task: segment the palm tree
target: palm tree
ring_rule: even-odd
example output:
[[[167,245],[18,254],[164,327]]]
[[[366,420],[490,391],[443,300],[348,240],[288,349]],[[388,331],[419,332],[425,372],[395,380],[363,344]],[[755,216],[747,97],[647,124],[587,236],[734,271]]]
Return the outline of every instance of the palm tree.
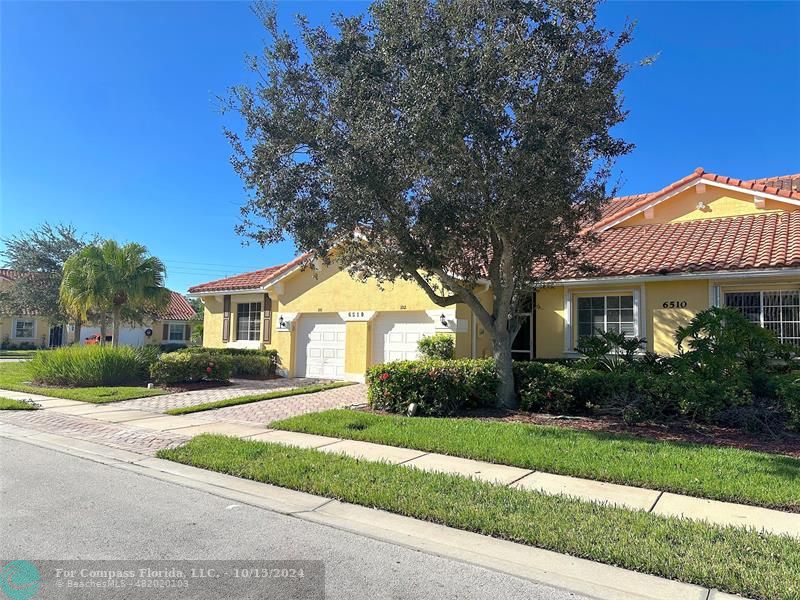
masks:
[[[105,326],[109,313],[112,321],[112,345],[118,346],[123,312],[153,312],[167,305],[170,298],[169,290],[164,287],[165,277],[165,267],[162,261],[149,254],[145,246],[135,243],[121,245],[113,240],[105,240],[100,244],[87,247],[68,260],[65,266],[61,290],[62,301],[66,306],[77,308],[85,318],[90,310],[100,315],[101,331],[101,344],[105,339]]]
[[[65,261],[60,289],[60,302],[66,313],[78,315],[81,321],[85,321],[91,312],[100,324],[100,343],[104,346],[106,337],[106,328],[109,310],[107,282],[105,274],[107,270],[98,246],[90,245],[77,252]],[[76,325],[75,342],[80,344],[80,330]]]

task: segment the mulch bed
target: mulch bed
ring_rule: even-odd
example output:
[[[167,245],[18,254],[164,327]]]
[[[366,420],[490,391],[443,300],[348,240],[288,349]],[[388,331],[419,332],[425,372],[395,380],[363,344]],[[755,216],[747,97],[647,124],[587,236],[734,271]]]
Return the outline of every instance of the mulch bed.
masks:
[[[685,442],[736,448],[783,455],[800,459],[800,433],[790,432],[785,430],[775,435],[768,433],[755,434],[734,428],[684,422],[669,424],[650,423],[628,424],[621,419],[607,416],[597,417],[569,416],[527,413],[487,409],[459,415],[455,418],[472,418],[489,421],[512,422],[561,427],[577,430],[621,434],[658,441]],[[379,414],[392,414],[387,412],[375,410],[361,405],[358,409]]]
[[[233,383],[224,381],[200,381],[190,383],[174,384],[167,386],[162,388],[172,393],[203,390],[229,386]]]
[[[687,423],[659,424],[652,423],[628,424],[620,419],[612,417],[568,417],[555,415],[520,413],[513,412],[502,414],[473,414],[469,416],[488,420],[525,423],[563,427],[578,430],[622,434],[661,441],[690,442],[779,454],[800,458],[800,434],[786,431],[775,434],[767,433],[754,434],[735,428]]]

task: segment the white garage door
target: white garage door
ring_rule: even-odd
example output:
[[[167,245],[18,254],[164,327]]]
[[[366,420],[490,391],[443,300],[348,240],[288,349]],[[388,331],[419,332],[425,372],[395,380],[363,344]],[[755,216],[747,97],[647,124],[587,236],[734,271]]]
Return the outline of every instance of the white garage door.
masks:
[[[310,315],[301,317],[299,321],[297,344],[298,352],[297,363],[297,374],[301,376],[319,378],[340,379],[344,378],[345,350],[345,323],[336,315]]]
[[[144,345],[145,341],[145,328],[138,328],[120,327],[120,345],[139,347]],[[87,338],[95,335],[99,335],[100,331],[100,327],[89,327],[85,326],[81,328],[81,344],[85,344]],[[112,327],[109,325],[106,332],[107,336],[112,336]]]
[[[435,325],[431,318],[424,312],[393,312],[391,313],[381,313],[376,317],[373,327],[373,363],[379,363],[400,360],[413,360],[419,358],[417,343],[423,337],[435,334]]]

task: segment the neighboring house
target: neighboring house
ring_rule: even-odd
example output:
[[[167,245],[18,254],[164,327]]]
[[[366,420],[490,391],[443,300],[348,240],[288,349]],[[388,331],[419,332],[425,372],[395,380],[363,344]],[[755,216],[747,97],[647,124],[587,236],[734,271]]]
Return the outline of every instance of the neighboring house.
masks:
[[[152,324],[122,326],[120,330],[120,343],[124,345],[139,346],[147,344],[188,344],[191,336],[191,326],[189,322],[195,315],[195,311],[182,295],[172,291],[169,305]],[[0,345],[14,347],[24,347],[33,346],[41,348],[56,347],[73,343],[74,339],[74,325],[51,324],[47,318],[30,314],[26,315],[0,315]],[[80,342],[85,344],[88,339],[100,333],[99,325],[89,323],[81,327]],[[7,269],[0,269],[0,287],[7,285],[18,277],[18,272]],[[110,340],[111,328],[110,322],[106,330]]]
[[[664,354],[675,353],[674,331],[703,309],[716,305],[734,306],[787,342],[800,345],[800,175],[743,181],[697,171],[657,192],[613,199],[603,210],[602,218],[588,229],[597,232],[600,241],[573,264],[592,263],[590,274],[569,266],[532,296],[523,329],[514,342],[515,359],[574,357],[578,338],[602,330],[618,330],[647,339],[647,349]],[[443,309],[435,306],[415,284],[401,281],[379,287],[375,281],[360,283],[334,265],[307,269],[304,256],[288,263],[195,286],[188,291],[204,302],[204,345],[278,349],[282,374],[362,380],[367,366],[384,361],[417,357],[416,342],[423,336],[446,331],[455,337],[457,357],[491,355],[491,339],[464,304]],[[482,292],[490,303],[490,290]]]
[[[120,344],[138,347],[145,345],[160,345],[164,344],[181,345],[188,345],[191,338],[191,326],[190,321],[196,314],[194,310],[184,297],[176,292],[171,292],[170,303],[158,316],[154,322],[137,325],[132,324],[120,328]],[[95,324],[81,327],[81,343],[85,343],[89,338],[100,334],[100,328]],[[111,324],[109,323],[106,330],[107,340],[111,341]],[[70,327],[71,333],[74,328]]]

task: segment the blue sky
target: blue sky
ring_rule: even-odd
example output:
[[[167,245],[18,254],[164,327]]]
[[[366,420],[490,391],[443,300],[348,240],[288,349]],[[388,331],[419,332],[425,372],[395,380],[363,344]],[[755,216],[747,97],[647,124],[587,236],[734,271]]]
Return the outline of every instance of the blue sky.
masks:
[[[223,121],[214,99],[230,85],[248,81],[242,58],[261,49],[264,35],[246,2],[141,2],[0,2],[0,237],[32,228],[44,221],[71,222],[81,230],[124,241],[139,241],[167,263],[169,286],[179,291],[200,282],[285,261],[295,254],[291,241],[266,248],[244,246],[233,230],[245,192],[227,160],[231,152],[222,134]],[[660,53],[654,66],[636,69],[622,85],[630,117],[618,132],[638,147],[618,164],[625,194],[655,190],[701,166],[712,172],[744,178],[800,172],[800,38],[796,34],[800,2],[611,2],[602,7],[602,21],[619,30],[626,17],[639,22],[635,40],[625,53],[630,61]],[[291,29],[291,15],[305,12],[314,23],[326,22],[333,11],[363,12],[366,2],[278,2],[279,18]]]

